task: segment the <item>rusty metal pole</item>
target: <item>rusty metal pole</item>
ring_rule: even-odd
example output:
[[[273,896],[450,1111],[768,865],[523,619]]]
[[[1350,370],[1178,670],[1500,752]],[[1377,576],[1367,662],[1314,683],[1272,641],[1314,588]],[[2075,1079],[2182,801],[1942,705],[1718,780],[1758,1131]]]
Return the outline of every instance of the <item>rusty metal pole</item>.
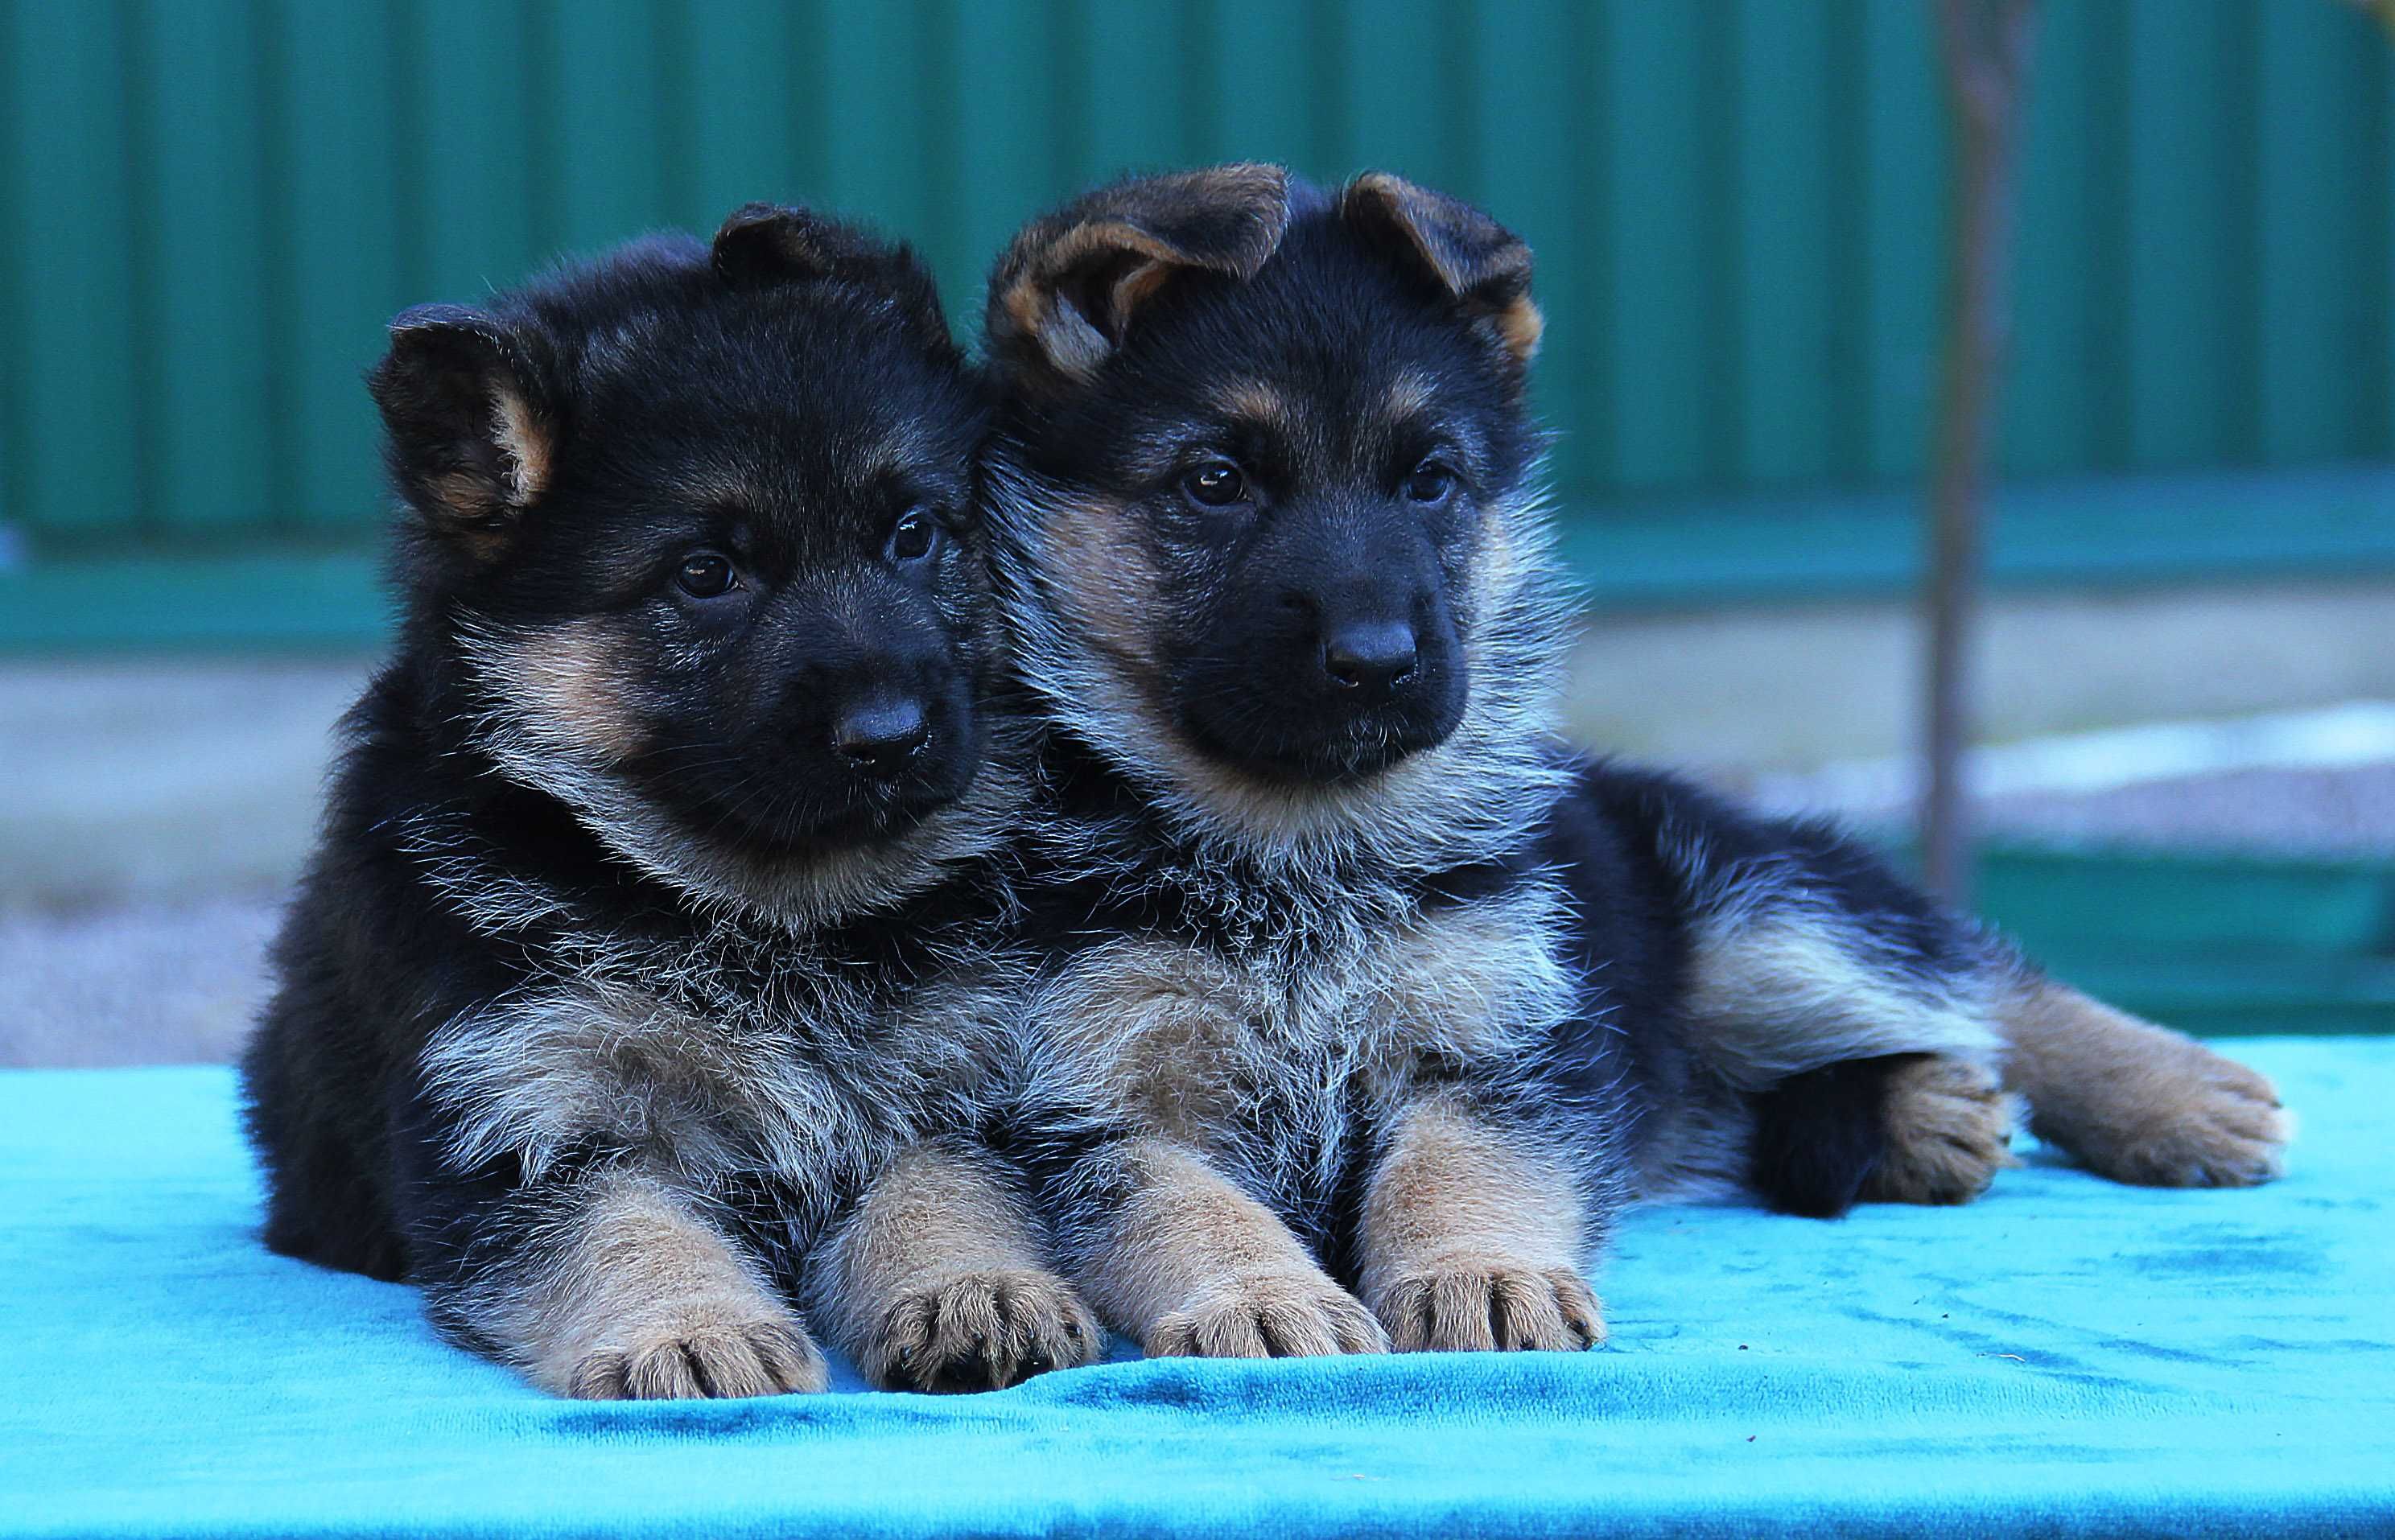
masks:
[[[1961,760],[1972,732],[1968,669],[1983,565],[1983,486],[2009,326],[2005,287],[2011,243],[2013,174],[2019,114],[2035,19],[2034,0],[1939,0],[1939,52],[1957,138],[1947,322],[1930,478],[1932,559],[1925,598],[1929,644],[1921,839],[1926,880],[1932,890],[1955,907],[1969,907],[1974,887],[1970,821]]]

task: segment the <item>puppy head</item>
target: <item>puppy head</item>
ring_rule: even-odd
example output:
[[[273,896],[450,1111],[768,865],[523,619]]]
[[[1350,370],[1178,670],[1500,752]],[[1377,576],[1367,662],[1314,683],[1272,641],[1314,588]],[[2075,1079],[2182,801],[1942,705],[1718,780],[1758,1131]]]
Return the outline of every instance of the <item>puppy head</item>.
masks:
[[[1111,754],[1220,806],[1353,809],[1361,794],[1384,799],[1391,773],[1446,744],[1523,692],[1520,632],[1548,605],[1535,579],[1537,530],[1528,507],[1540,442],[1524,397],[1540,328],[1524,244],[1474,208],[1386,175],[1367,175],[1330,196],[1249,166],[1113,187],[1028,228],[996,270],[988,324],[1008,401],[993,480],[1013,565],[1024,567],[1029,670],[1070,725]]]
[[[415,634],[457,661],[484,746],[511,779],[561,797],[609,844],[655,872],[708,891],[753,888],[762,874],[844,861],[906,840],[974,783],[987,732],[974,704],[997,652],[970,498],[971,458],[983,414],[925,272],[910,253],[803,211],[756,206],[736,213],[708,247],[683,238],[652,238],[475,309],[436,307],[401,315],[370,384],[387,426],[392,471],[409,510],[402,561]]]

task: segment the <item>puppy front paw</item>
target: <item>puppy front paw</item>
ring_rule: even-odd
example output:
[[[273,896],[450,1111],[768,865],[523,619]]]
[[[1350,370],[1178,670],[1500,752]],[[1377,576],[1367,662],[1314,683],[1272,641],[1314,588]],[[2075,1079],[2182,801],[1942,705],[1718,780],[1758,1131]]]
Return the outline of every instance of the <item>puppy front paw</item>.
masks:
[[[734,1398],[824,1390],[829,1380],[823,1354],[794,1318],[733,1312],[701,1305],[633,1332],[618,1334],[615,1340],[579,1356],[566,1381],[566,1393],[583,1400]]]
[[[1377,1321],[1362,1304],[1324,1276],[1301,1274],[1245,1275],[1184,1309],[1163,1315],[1148,1332],[1143,1348],[1151,1356],[1293,1357],[1385,1352],[1387,1345]]]
[[[2238,1187],[2265,1183],[2283,1174],[2284,1151],[2295,1127],[2271,1082],[2260,1073],[2176,1034],[2156,1033],[2167,1043],[2106,1098],[2110,1117],[2083,1121],[2063,1142],[2097,1173],[2123,1182],[2165,1187]]]
[[[941,1392],[1001,1389],[1050,1369],[1077,1367],[1095,1361],[1104,1336],[1091,1311],[1063,1280],[1033,1269],[1000,1269],[962,1274],[906,1290],[887,1312],[861,1355],[863,1368],[878,1385]]]
[[[1582,1350],[1605,1340],[1600,1303],[1580,1273],[1568,1268],[1545,1268],[1501,1257],[1449,1257],[1402,1275],[1376,1293],[1375,1309],[1398,1351]]]
[[[1884,1106],[1887,1149],[1861,1192],[1866,1201],[1952,1205],[1972,1201],[1985,1191],[1998,1171],[2016,1163],[2008,1146],[2017,1119],[2014,1103],[1991,1073],[1971,1062],[1940,1055],[1926,1055],[1899,1066],[1889,1075]]]

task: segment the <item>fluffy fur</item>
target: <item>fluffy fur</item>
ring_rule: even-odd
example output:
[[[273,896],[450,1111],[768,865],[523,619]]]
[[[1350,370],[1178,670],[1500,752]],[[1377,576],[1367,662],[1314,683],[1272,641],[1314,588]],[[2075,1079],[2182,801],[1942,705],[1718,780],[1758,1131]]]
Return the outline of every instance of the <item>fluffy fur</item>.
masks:
[[[1558,954],[1568,895],[1537,869],[1536,836],[1569,774],[1546,743],[1568,615],[1544,554],[1525,389],[1527,254],[1478,215],[1383,178],[1329,195],[1292,188],[1272,168],[1237,167],[1111,188],[1027,231],[994,279],[989,334],[1011,393],[986,478],[1021,679],[1048,722],[1031,915],[1050,949],[1026,1139],[1073,1271],[1103,1315],[1156,1351],[1336,1351],[1383,1346],[1584,1345],[1602,1330],[1576,1259],[1625,1192],[1626,1087],[1639,1071]],[[1235,467],[1249,494],[1215,504],[1222,465]]]
[[[400,648],[351,715],[322,842],[275,950],[280,984],[243,1065],[251,1133],[270,1175],[268,1243],[286,1254],[420,1283],[441,1328],[562,1394],[613,1397],[742,1395],[822,1387],[811,1321],[887,1384],[992,1385],[1095,1352],[1086,1310],[1052,1272],[1018,1176],[979,1137],[1023,1076],[1017,1011],[1028,974],[1006,939],[1013,892],[1001,852],[1029,792],[1023,747],[981,708],[1003,665],[969,492],[983,405],[912,255],[801,211],[757,207],[734,216],[712,244],[654,238],[487,304],[407,313],[373,380],[404,499],[396,576],[405,615]]]
[[[2005,1063],[2031,1098],[2058,1096],[2058,1054],[2006,1051],[2092,1020],[1986,931],[1936,907],[1833,831],[1750,817],[1673,778],[1570,758],[1549,740],[1566,613],[1543,537],[1526,370],[1541,332],[1523,244],[1478,211],[1382,174],[1328,193],[1250,165],[1117,184],[1028,226],[994,270],[986,325],[1004,398],[985,478],[1020,682],[1046,724],[1028,916],[1050,958],[1034,1017],[1037,1067],[1019,1139],[1041,1179],[1069,1267],[1105,1318],[1158,1352],[1584,1347],[1603,1327],[1581,1270],[1629,1198],[1749,1191],[1783,1208],[1833,1215],[1862,1196],[1949,1203],[1972,1196],[2004,1160],[2013,1110],[1996,1077]],[[2121,1125],[2128,1110],[2099,1084],[2042,1125],[2117,1176],[2134,1173],[2087,1130]],[[2135,1109],[2140,1128],[2206,1124],[2179,1073]],[[2179,1161],[2172,1171],[2257,1176],[2268,1162]],[[2267,1145],[2277,1130],[2260,1114],[2213,1120]]]

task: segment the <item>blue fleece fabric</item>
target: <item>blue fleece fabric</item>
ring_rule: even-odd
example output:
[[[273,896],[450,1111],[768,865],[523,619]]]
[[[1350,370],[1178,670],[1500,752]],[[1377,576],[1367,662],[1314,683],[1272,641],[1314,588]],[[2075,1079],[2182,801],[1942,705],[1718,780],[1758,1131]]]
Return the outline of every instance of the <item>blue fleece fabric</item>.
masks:
[[[1118,1362],[991,1395],[946,1399],[862,1393],[715,1403],[581,1404],[551,1400],[430,1335],[410,1292],[272,1257],[257,1242],[258,1182],[235,1132],[230,1076],[217,1069],[0,1074],[0,1536],[97,1534],[1224,1535],[1928,1533],[1962,1535],[2365,1533],[2395,1533],[2395,1226],[2389,1226],[2386,1127],[2395,1101],[2395,1038],[2227,1044],[2274,1076],[2305,1122],[2288,1179],[2262,1191],[2169,1192],[2121,1189],[2036,1156],[1964,1210],[1875,1207],[1832,1224],[1720,1208],[1658,1208],[1634,1217],[1601,1279],[1614,1341],[1586,1355],[1426,1356],[1270,1362]]]

